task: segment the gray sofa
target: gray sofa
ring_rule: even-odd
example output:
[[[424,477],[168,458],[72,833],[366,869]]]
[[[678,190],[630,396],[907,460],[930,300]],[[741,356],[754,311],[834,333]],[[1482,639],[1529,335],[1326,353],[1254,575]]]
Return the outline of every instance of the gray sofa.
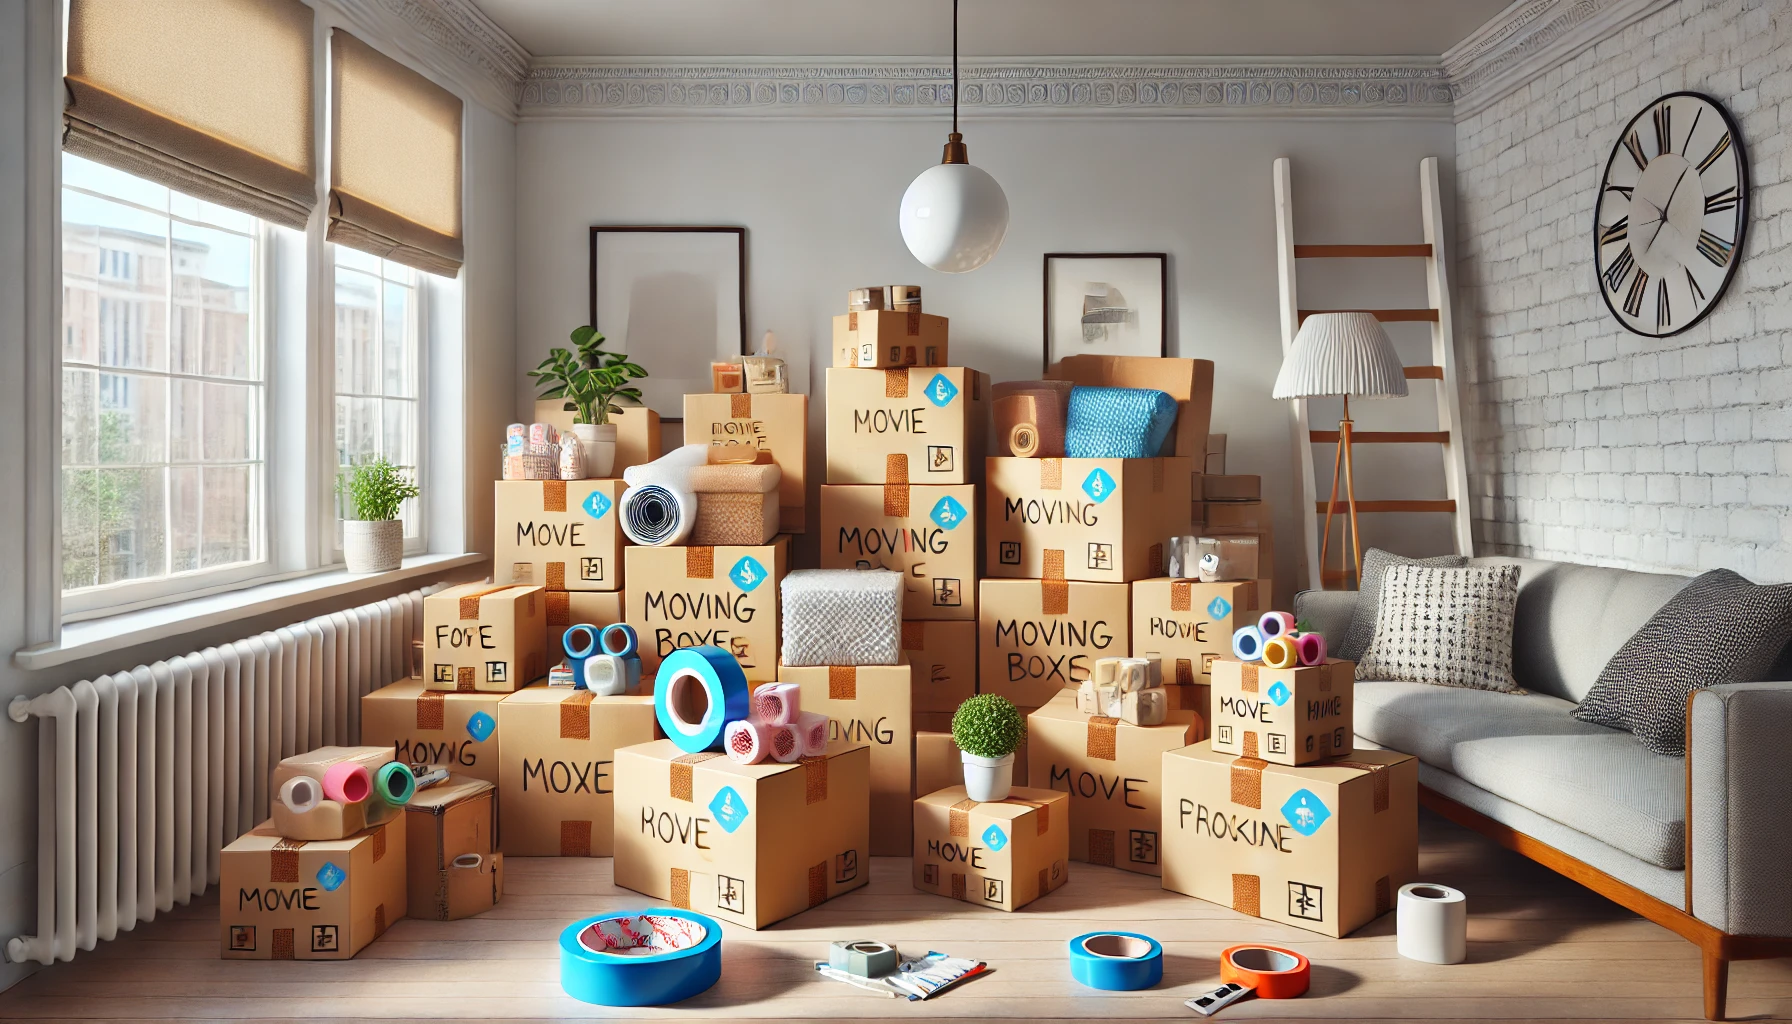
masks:
[[[1478,558],[1471,563],[1522,566],[1513,642],[1514,674],[1524,695],[1410,683],[1358,680],[1355,689],[1355,727],[1359,745],[1391,748],[1417,756],[1424,804],[1574,879],[1699,944],[1705,955],[1705,1015],[1721,1020],[1728,961],[1792,954],[1792,683],[1719,684],[1696,694],[1690,705],[1688,758],[1666,757],[1649,752],[1631,734],[1577,721],[1570,715],[1616,650],[1690,579],[1683,577],[1524,559]],[[1309,591],[1296,596],[1295,612],[1334,643],[1344,634],[1357,593]]]

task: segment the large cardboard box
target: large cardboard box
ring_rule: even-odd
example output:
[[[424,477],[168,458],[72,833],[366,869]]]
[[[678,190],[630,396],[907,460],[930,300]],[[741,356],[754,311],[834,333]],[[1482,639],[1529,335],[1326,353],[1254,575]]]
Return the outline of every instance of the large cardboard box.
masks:
[[[219,871],[221,957],[225,959],[275,960],[339,960],[351,958],[407,913],[406,828],[403,818],[396,816],[345,839],[307,842],[284,839],[269,820],[231,842],[220,852]]]
[[[1219,658],[1230,656],[1232,634],[1239,628],[1257,621],[1272,589],[1268,580],[1219,583],[1165,577],[1132,582],[1131,645],[1133,656],[1158,660],[1172,709],[1197,710],[1204,723],[1211,724],[1208,696],[1212,663]]]
[[[833,366],[867,368],[934,367],[947,363],[948,318],[914,311],[872,310],[851,312],[833,317]]]
[[[1077,710],[1073,692],[1065,691],[1028,717],[1028,786],[1069,793],[1070,858],[1150,875],[1161,875],[1162,754],[1198,740],[1200,723],[1191,711],[1172,711],[1163,725],[1138,727],[1113,718],[1086,715]]]
[[[447,588],[424,598],[424,656],[427,688],[440,691],[510,693],[547,674],[544,592],[541,587],[469,583]]]
[[[512,739],[504,748],[499,793],[501,849],[513,856],[611,856],[616,786],[615,752],[622,747],[651,741],[659,735],[652,696],[595,696],[590,690],[537,686],[512,694],[499,707],[500,729]]]
[[[905,577],[904,620],[975,620],[975,582],[978,576],[977,488],[973,485],[830,485],[821,486],[820,509],[821,532],[820,567],[824,569],[886,569],[901,572]]]
[[[405,809],[409,917],[422,919],[455,920],[480,914],[494,906],[502,895],[503,859],[496,846],[498,820],[494,786],[489,782],[453,773],[448,780],[418,791]]]
[[[865,745],[831,741],[824,755],[790,763],[739,764],[717,753],[686,754],[668,739],[621,749],[617,752],[614,883],[662,901],[757,930],[866,884],[869,876],[870,752]]]
[[[391,751],[391,759],[410,764],[423,763],[447,766],[456,773],[497,785],[500,765],[499,704],[507,695],[483,693],[450,693],[426,689],[420,680],[408,679],[394,683],[361,697],[361,735],[364,744],[383,746]]]
[[[961,753],[949,731],[916,731],[914,745],[914,795],[917,797],[963,784],[963,771]]]
[[[644,682],[652,678],[664,656],[681,647],[712,645],[726,649],[738,659],[749,681],[775,680],[781,636],[779,612],[780,585],[788,564],[788,542],[781,536],[768,545],[704,547],[628,547],[626,556],[631,576],[638,583],[626,591],[626,621],[638,631]]]
[[[1346,759],[1301,767],[1286,767],[1220,753],[1204,742],[1164,754],[1164,803],[1163,886],[1243,913],[1339,938],[1393,908],[1396,891],[1417,875],[1417,760],[1409,755],[1380,749],[1358,749]]]
[[[1016,787],[1004,802],[970,801],[962,784],[921,796],[914,804],[913,879],[917,889],[1004,911],[1014,911],[1063,885],[1068,880],[1069,830],[1067,794],[1044,789]]]
[[[988,490],[987,564],[989,576],[1012,578],[1057,578],[1115,584],[1164,574],[1167,538],[1189,532],[1187,492],[1191,482],[1188,458],[1118,459],[1051,459],[996,457],[987,460]]]
[[[978,625],[976,621],[938,621],[904,619],[901,631],[901,645],[906,659],[913,667],[913,709],[917,716],[939,713],[949,716],[965,701],[976,693],[978,661]]]
[[[686,394],[684,401],[684,436],[687,443],[707,443],[718,446],[743,445],[770,453],[782,473],[779,488],[779,528],[781,533],[800,534],[807,531],[806,467],[808,418],[808,395],[796,394]]]
[[[611,476],[620,479],[626,469],[657,460],[662,455],[661,421],[658,413],[645,407],[625,407],[610,413],[609,419],[618,427],[617,445]],[[564,410],[563,400],[536,400],[534,411],[535,421],[553,424],[561,433],[571,432],[575,413]]]
[[[495,583],[540,586],[549,591],[613,591],[622,588],[621,548],[628,543],[618,524],[618,515],[614,510],[626,485],[619,479],[567,481],[495,480],[493,579]]]
[[[921,368],[881,370],[834,368],[827,369],[827,421],[826,484],[960,484],[980,482],[984,469],[983,461],[988,422],[989,374],[963,367]]]
[[[547,592],[544,596],[546,607],[546,660],[550,667],[564,660],[564,633],[573,626],[583,624],[601,627],[625,621],[625,597],[623,591],[572,591],[568,592]]]
[[[979,584],[979,692],[1003,695],[1026,712],[1046,705],[1062,688],[1073,688],[1089,676],[1096,658],[1129,655],[1129,587],[1125,585],[1045,580],[984,580]]]
[[[1211,422],[1214,364],[1208,360],[1167,358],[1079,355],[1067,357],[1051,365],[1046,375],[1050,379],[1068,380],[1079,386],[1107,386],[1153,389],[1166,392],[1177,402],[1178,416],[1171,437],[1173,441],[1162,454],[1204,459]]]
[[[913,771],[912,666],[906,663],[892,666],[779,667],[779,681],[799,684],[801,710],[828,715],[830,741],[868,745],[871,811],[870,856],[908,856],[912,843],[910,807]]]
[[[1211,687],[1213,747],[1216,752],[1261,759],[1281,765],[1302,765],[1348,753],[1354,745],[1353,706],[1355,664],[1349,661],[1328,658],[1323,665],[1276,670],[1260,663],[1243,663],[1229,657],[1214,661]]]

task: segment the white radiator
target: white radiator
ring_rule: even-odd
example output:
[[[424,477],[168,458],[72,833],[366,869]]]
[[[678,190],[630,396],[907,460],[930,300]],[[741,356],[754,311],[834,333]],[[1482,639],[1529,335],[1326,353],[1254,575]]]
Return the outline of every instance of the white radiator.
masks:
[[[39,718],[38,934],[9,939],[5,951],[12,962],[66,960],[198,895],[219,878],[219,850],[269,816],[270,773],[280,759],[322,746],[359,742],[361,696],[409,674],[413,644],[422,634],[422,599],[434,587],[318,617],[226,645],[64,687],[35,698],[15,697],[7,710],[16,723]]]

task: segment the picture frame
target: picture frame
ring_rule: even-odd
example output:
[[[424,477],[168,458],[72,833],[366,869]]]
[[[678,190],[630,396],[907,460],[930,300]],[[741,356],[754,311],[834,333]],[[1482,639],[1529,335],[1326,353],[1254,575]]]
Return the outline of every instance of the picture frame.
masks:
[[[606,336],[608,349],[626,353],[650,375],[639,381],[644,405],[658,413],[662,422],[683,420],[683,395],[712,390],[711,362],[736,359],[747,353],[745,227],[731,226],[633,225],[597,225],[590,227],[590,323]]]
[[[1168,353],[1168,254],[1160,252],[1054,252],[1043,256],[1044,368],[1069,355],[1086,354],[1166,357]]]

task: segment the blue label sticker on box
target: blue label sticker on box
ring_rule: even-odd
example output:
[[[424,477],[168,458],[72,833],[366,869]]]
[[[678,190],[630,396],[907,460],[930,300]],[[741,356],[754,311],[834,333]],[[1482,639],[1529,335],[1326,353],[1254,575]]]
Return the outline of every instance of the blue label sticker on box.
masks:
[[[941,374],[936,374],[929,382],[925,390],[926,397],[938,407],[943,407],[950,403],[959,393],[959,389]]]
[[[768,574],[763,565],[749,555],[740,559],[729,572],[729,578],[741,591],[749,593],[756,589],[766,578]]]
[[[1223,597],[1217,595],[1211,603],[1206,608],[1210,616],[1216,620],[1225,618],[1232,610],[1232,605]]]
[[[335,892],[346,880],[346,871],[332,862],[326,862],[319,870],[316,876],[317,880],[326,892]]]
[[[1103,503],[1117,489],[1117,485],[1113,478],[1103,468],[1097,468],[1086,477],[1081,488],[1097,503]]]
[[[1295,830],[1304,836],[1312,837],[1332,814],[1315,794],[1304,788],[1291,795],[1281,809],[1284,817]]]
[[[1008,844],[1008,838],[997,824],[992,823],[982,834],[982,841],[991,851],[999,852]]]
[[[601,491],[594,491],[580,504],[584,511],[591,517],[595,519],[600,519],[610,511],[613,503],[609,497]]]
[[[494,718],[484,711],[474,712],[467,722],[467,731],[475,741],[483,742],[494,733],[496,726]]]
[[[709,808],[725,832],[731,834],[738,829],[748,816],[749,811],[744,800],[732,787],[724,786],[710,802]]]
[[[1268,691],[1268,695],[1278,707],[1285,705],[1293,695],[1285,683],[1277,680]]]
[[[930,514],[930,518],[943,529],[951,530],[964,521],[968,513],[961,503],[948,494],[941,498],[934,506]]]

